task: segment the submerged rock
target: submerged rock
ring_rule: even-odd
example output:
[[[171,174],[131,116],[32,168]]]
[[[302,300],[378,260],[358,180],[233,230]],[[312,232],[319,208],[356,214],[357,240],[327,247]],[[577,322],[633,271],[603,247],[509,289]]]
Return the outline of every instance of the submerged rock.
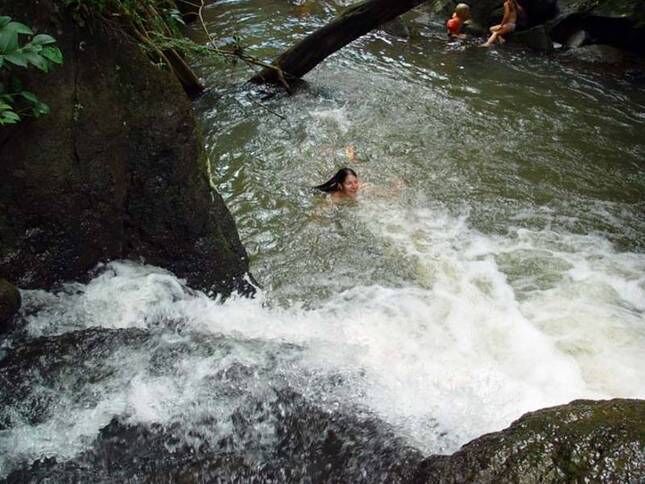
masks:
[[[10,329],[9,324],[13,317],[18,311],[21,304],[21,298],[20,293],[17,288],[4,279],[0,278],[0,334],[7,332]]]
[[[243,278],[248,269],[247,255],[239,240],[235,223],[219,195],[211,190],[202,139],[190,103],[174,75],[155,66],[134,42],[109,26],[99,24],[82,26],[55,0],[0,0],[0,11],[42,33],[54,34],[64,55],[64,64],[50,73],[20,71],[23,84],[52,108],[49,116],[25,121],[0,133],[0,180],[0,274],[26,288],[47,288],[62,280],[80,279],[99,262],[127,257],[167,268],[194,287],[226,293],[237,287],[246,288]]]
[[[566,57],[578,60],[583,62],[595,64],[620,64],[626,61],[626,55],[622,50],[608,45],[588,45],[576,49],[572,49],[566,52]]]
[[[410,38],[410,30],[406,24],[398,17],[393,20],[382,25],[381,29],[387,33],[396,37],[405,38]]]
[[[173,339],[156,330],[95,328],[17,343],[0,362],[0,430],[11,436],[14,428],[23,434],[28,427],[57,427],[50,422],[62,417],[65,421],[80,412],[91,412],[109,401],[110,419],[84,438],[82,449],[65,457],[43,459],[39,456],[9,455],[6,483],[57,482],[385,482],[401,483],[470,482],[495,483],[526,482],[638,482],[645,474],[645,400],[579,401],[526,414],[504,430],[479,437],[452,454],[425,457],[389,425],[365,408],[342,404],[333,393],[343,384],[342,375],[331,374],[309,382],[312,386],[332,392],[303,395],[284,374],[277,357],[297,349],[286,344],[245,341],[178,330]],[[185,373],[198,361],[201,375],[183,388]],[[268,357],[238,361],[239,349],[243,355],[265,350]],[[139,397],[143,410],[135,410]],[[204,364],[207,359],[214,365],[209,369]],[[177,404],[186,408],[175,414]],[[157,407],[157,397],[165,401]]]
[[[262,343],[262,350],[273,356],[266,359],[237,361],[235,346],[242,348],[245,355],[258,350],[257,342],[187,333],[170,338],[154,330],[93,328],[16,344],[0,363],[0,430],[10,435],[13,428],[44,427],[64,431],[51,422],[57,419],[72,419],[77,415],[97,409],[92,419],[100,418],[100,406],[108,402],[114,416],[87,439],[82,449],[71,457],[30,461],[18,452],[8,456],[8,476],[0,474],[9,483],[54,482],[410,482],[423,455],[398,436],[389,425],[366,411],[350,411],[342,406],[334,408],[306,397],[291,387],[276,365],[276,357],[288,351],[287,344]],[[183,410],[171,418],[173,402],[166,392],[157,393],[148,386],[167,389],[184,380],[183,371],[207,357],[214,367],[201,366],[200,377],[188,384]],[[330,388],[343,384],[331,375]],[[137,403],[145,408],[143,420],[136,409]],[[139,388],[144,402],[136,402]]]
[[[607,401],[578,400],[566,405],[549,408],[526,414],[505,430],[483,436],[467,444],[452,456],[432,456],[422,463],[416,478],[417,482],[451,482],[507,483],[514,482],[639,482],[645,475],[645,401],[616,399]]]

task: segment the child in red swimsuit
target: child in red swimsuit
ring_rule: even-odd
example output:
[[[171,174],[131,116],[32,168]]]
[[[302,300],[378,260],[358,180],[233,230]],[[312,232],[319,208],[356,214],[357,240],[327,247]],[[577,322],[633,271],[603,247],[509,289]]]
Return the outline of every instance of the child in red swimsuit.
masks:
[[[459,38],[465,38],[465,34],[461,34],[461,30],[464,24],[470,17],[470,9],[468,5],[464,3],[459,3],[456,7],[454,12],[451,18],[446,22],[446,26],[449,36]]]

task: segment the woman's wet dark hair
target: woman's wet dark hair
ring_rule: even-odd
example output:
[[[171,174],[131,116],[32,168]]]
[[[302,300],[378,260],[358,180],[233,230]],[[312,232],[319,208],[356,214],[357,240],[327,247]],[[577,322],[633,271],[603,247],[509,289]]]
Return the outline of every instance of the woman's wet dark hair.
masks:
[[[324,183],[320,185],[314,187],[314,188],[322,191],[328,193],[336,192],[341,190],[341,185],[349,175],[359,178],[355,171],[350,168],[345,167],[340,169],[334,176]]]

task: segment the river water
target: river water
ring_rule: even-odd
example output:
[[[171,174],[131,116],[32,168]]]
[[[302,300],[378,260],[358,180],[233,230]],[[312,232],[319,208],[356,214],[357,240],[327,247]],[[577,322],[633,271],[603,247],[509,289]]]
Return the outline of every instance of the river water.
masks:
[[[253,301],[235,297],[223,303],[191,291],[163,269],[127,262],[111,263],[89,285],[71,284],[59,292],[24,291],[26,330],[9,345],[75,338],[74,330],[101,327],[97,343],[61,343],[24,382],[22,395],[3,395],[0,425],[0,477],[46,456],[63,462],[91,449],[109,422],[158,429],[180,428],[172,437],[195,450],[228,439],[226,449],[257,469],[275,457],[284,395],[289,392],[323,415],[378,422],[383,438],[423,454],[452,452],[480,434],[502,429],[525,412],[579,398],[645,397],[645,143],[645,90],[612,73],[513,48],[479,49],[476,42],[447,43],[440,28],[421,10],[404,18],[413,31],[408,40],[377,31],[355,42],[315,68],[295,95],[267,98],[241,83],[253,72],[247,66],[207,62],[198,66],[210,90],[195,103],[207,141],[212,181],[234,216],[261,291]],[[304,34],[323,24],[340,8],[332,3],[256,1],[220,1],[206,9],[206,23],[223,45],[238,35],[251,54],[268,60]],[[347,164],[370,186],[357,202],[333,205],[310,189]],[[358,449],[354,465],[364,469],[374,456]],[[358,161],[347,161],[345,146],[357,147]]]

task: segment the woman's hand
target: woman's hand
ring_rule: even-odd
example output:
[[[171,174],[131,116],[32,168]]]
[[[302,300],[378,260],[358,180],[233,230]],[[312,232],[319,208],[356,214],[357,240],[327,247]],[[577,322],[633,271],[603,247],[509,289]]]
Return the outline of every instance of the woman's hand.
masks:
[[[356,149],[354,145],[347,145],[345,149],[345,153],[349,161],[357,161],[357,154]]]

